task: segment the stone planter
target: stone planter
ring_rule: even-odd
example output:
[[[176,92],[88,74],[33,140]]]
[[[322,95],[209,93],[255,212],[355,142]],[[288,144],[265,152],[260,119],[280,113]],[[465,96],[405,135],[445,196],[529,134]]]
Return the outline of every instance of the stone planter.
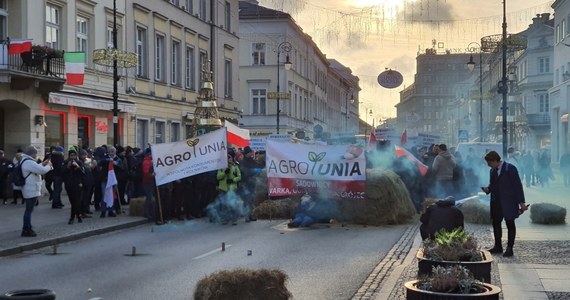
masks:
[[[416,257],[418,260],[418,276],[423,275],[428,275],[432,273],[432,268],[436,266],[441,266],[445,267],[455,265],[461,265],[465,267],[473,273],[474,278],[480,281],[487,283],[491,283],[491,267],[493,259],[492,255],[487,251],[481,249],[481,252],[483,259],[482,261],[437,261],[426,258],[423,253],[423,248],[420,248],[417,253]]]
[[[462,299],[492,300],[498,300],[501,290],[499,287],[486,283],[481,283],[478,287],[480,288],[480,292],[471,294],[458,294],[442,293],[423,290],[416,287],[418,280],[414,280],[405,283],[404,285],[406,289],[406,299],[411,300],[429,300]]]

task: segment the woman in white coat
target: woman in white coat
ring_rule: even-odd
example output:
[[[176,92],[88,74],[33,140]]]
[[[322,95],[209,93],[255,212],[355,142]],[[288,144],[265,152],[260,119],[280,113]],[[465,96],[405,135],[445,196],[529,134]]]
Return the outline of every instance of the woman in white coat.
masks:
[[[35,237],[37,234],[32,230],[31,217],[35,204],[39,196],[41,196],[42,179],[41,175],[45,174],[52,169],[51,160],[46,160],[41,163],[37,163],[37,155],[38,151],[35,147],[30,145],[24,151],[24,153],[20,162],[22,170],[22,175],[26,178],[25,183],[22,187],[22,192],[26,207],[23,219],[23,228],[21,236],[26,237]]]

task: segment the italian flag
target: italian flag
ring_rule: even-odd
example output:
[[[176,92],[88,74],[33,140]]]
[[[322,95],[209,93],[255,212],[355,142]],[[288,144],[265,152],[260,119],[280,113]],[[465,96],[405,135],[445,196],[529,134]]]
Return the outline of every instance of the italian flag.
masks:
[[[240,128],[230,122],[226,121],[225,122],[225,126],[227,129],[227,142],[232,144],[238,147],[244,147],[249,145],[250,136],[249,134],[249,130]]]
[[[84,81],[85,56],[85,52],[65,52],[64,55],[65,67],[67,83],[69,85],[82,85]]]
[[[32,47],[32,39],[11,39],[10,42],[8,50],[8,54],[20,54],[26,52],[30,52]]]

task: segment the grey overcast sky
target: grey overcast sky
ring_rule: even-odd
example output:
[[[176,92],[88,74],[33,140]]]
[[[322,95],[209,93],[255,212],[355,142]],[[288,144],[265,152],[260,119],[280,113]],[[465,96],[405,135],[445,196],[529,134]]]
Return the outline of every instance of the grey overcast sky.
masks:
[[[305,33],[309,34],[328,58],[334,58],[349,68],[361,79],[361,118],[372,124],[371,117],[364,117],[365,111],[372,109],[376,125],[380,118],[392,117],[396,115],[395,105],[399,100],[399,92],[406,86],[412,84],[415,72],[416,58],[419,49],[431,48],[434,40],[440,49],[450,49],[455,52],[465,52],[470,42],[480,42],[481,37],[502,33],[503,0],[300,0],[259,0],[260,5],[290,13]],[[553,13],[551,5],[554,1],[530,0],[506,0],[507,29],[509,33],[516,33],[528,28],[536,14]],[[390,90],[380,87],[377,82],[377,76],[388,67],[403,73],[404,83],[400,87]]]

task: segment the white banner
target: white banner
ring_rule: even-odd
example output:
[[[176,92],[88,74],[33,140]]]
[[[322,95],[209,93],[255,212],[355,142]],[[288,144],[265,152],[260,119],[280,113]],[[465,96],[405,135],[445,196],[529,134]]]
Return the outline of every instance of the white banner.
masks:
[[[267,139],[267,160],[266,164],[268,180],[269,196],[281,196],[294,195],[306,192],[314,192],[328,195],[332,197],[344,199],[364,199],[366,172],[366,160],[364,150],[361,146],[353,145],[317,145],[286,143],[282,143]]]
[[[226,127],[191,139],[183,141],[171,143],[157,144],[151,146],[156,184],[161,185],[190,176],[214,170],[223,169],[227,167],[227,152]]]

